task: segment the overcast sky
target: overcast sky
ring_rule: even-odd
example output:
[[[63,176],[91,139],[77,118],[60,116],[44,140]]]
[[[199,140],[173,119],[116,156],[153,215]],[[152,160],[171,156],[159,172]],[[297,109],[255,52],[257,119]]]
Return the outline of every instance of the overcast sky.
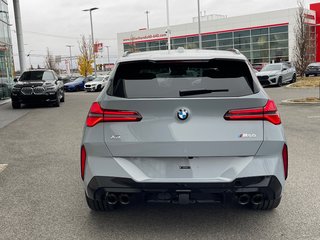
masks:
[[[146,10],[150,10],[149,19],[151,28],[165,26],[166,24],[166,0],[90,0],[20,0],[25,49],[26,54],[30,53],[32,65],[43,64],[45,58],[38,55],[46,55],[46,48],[48,47],[53,55],[69,56],[69,51],[66,45],[69,44],[75,46],[71,49],[75,55],[79,53],[78,46],[78,42],[82,35],[90,36],[90,24],[89,13],[80,10],[93,7],[97,7],[100,9],[93,12],[94,34],[96,40],[100,40],[105,45],[110,45],[110,52],[111,60],[114,61],[117,56],[117,44],[116,37],[118,32],[123,32],[135,30],[146,27]],[[229,0],[223,1],[219,0],[201,0],[201,10],[209,14],[223,14],[229,17],[296,7],[298,1],[294,0]],[[197,16],[197,0],[169,0],[170,8],[170,20],[171,24],[179,24],[191,22],[193,17]],[[12,1],[8,1],[10,10],[10,19],[13,24],[12,29],[12,34],[16,68],[19,68],[17,53],[15,28]],[[320,0],[305,0],[306,6]],[[27,67],[29,64],[29,59],[27,59]]]

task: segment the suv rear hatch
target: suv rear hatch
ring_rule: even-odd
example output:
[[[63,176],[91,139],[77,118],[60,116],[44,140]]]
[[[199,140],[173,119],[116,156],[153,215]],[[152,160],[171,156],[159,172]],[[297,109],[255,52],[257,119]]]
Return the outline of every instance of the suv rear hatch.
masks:
[[[263,121],[259,120],[251,121],[227,121],[224,117],[229,110],[236,109],[244,109],[261,108],[266,104],[267,98],[258,89],[246,62],[242,60],[231,60],[217,59],[205,61],[145,61],[120,63],[116,70],[106,95],[100,102],[101,109],[117,110],[110,113],[114,120],[104,123],[104,133],[105,143],[114,157],[198,157],[221,156],[254,156],[258,150],[263,140]],[[140,116],[136,119],[121,119],[129,116],[119,114],[118,110],[134,112],[129,114]],[[187,111],[189,115],[186,120],[178,119],[178,110]]]

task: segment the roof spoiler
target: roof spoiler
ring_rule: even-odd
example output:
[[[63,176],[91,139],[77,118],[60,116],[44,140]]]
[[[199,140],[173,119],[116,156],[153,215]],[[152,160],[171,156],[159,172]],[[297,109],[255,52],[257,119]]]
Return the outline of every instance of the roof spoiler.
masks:
[[[227,51],[233,52],[239,55],[242,53],[237,49],[233,48],[229,48],[231,49],[227,49]]]

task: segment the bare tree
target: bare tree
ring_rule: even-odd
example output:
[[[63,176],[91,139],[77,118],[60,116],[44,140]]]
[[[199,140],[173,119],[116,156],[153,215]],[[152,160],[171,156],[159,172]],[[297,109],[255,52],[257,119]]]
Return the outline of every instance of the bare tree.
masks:
[[[303,0],[298,0],[298,9],[296,18],[296,22],[295,33],[296,37],[293,58],[294,58],[294,62],[298,75],[303,76],[306,69],[309,64],[313,61],[315,48],[315,41],[312,40],[311,35],[311,30],[310,32],[311,26],[307,22],[307,13],[304,6],[305,5]]]
[[[78,59],[78,63],[79,71],[81,75],[86,77],[91,74],[92,74],[94,69],[93,69],[92,65],[93,61],[93,48],[92,44],[90,40],[87,41],[84,35],[82,38],[80,42],[79,43],[79,49],[81,54],[80,55]]]
[[[56,72],[57,73],[59,73],[59,68],[58,70],[57,63],[56,64],[55,60],[54,56],[50,53],[49,48],[47,48],[47,54],[45,60],[45,67],[48,69],[50,69]]]

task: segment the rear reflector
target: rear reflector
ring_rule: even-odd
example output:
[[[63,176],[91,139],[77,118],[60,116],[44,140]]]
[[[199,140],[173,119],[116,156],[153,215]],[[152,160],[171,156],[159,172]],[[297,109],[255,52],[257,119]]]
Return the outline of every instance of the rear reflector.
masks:
[[[86,120],[86,124],[88,127],[92,127],[101,122],[124,122],[141,121],[142,117],[138,112],[134,111],[120,110],[116,110],[102,109],[98,102],[94,102],[91,107],[88,115]]]
[[[224,117],[225,120],[265,120],[277,125],[281,124],[281,120],[277,110],[277,108],[273,100],[268,100],[268,101],[264,107],[248,109],[241,109],[231,110],[226,113]]]
[[[87,155],[86,157],[86,151],[84,146],[82,146],[81,149],[81,176],[82,180],[84,180],[85,168]]]
[[[287,146],[288,145],[284,144],[282,152],[283,162],[284,170],[284,174],[286,180],[288,176],[288,151]]]

